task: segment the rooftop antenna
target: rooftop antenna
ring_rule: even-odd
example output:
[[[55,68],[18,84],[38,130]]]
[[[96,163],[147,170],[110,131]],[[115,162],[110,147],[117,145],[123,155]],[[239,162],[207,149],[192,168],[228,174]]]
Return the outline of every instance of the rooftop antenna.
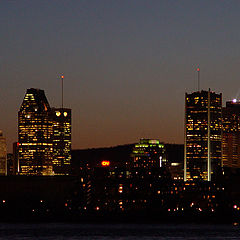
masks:
[[[200,91],[200,68],[198,66],[197,70],[198,76],[198,91]]]
[[[64,75],[62,73],[61,77],[62,83],[62,106],[61,106],[63,110],[63,85]]]

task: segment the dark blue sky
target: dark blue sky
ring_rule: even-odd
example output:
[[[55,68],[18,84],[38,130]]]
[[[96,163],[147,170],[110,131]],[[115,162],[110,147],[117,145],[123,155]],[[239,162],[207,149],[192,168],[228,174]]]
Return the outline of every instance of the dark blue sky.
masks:
[[[44,89],[51,106],[60,106],[61,102],[59,74],[65,73],[65,106],[72,108],[73,114],[73,138],[73,148],[80,148],[106,146],[135,142],[142,137],[155,138],[172,143],[183,143],[184,93],[197,90],[197,75],[195,70],[199,64],[201,71],[201,88],[223,93],[223,104],[227,100],[236,97],[240,88],[240,32],[239,28],[240,16],[240,1],[223,0],[179,1],[124,0],[46,1],[9,1],[1,0],[0,5],[0,107],[1,114],[0,126],[7,138],[10,152],[12,142],[17,140],[17,113],[27,88],[34,87]]]

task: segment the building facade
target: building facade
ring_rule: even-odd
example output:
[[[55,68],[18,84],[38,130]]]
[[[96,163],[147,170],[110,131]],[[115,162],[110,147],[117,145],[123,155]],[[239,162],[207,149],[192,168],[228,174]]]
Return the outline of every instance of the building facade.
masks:
[[[5,176],[7,175],[7,150],[6,139],[3,135],[2,131],[0,131],[0,175]]]
[[[166,158],[166,151],[163,143],[162,142],[161,144],[159,140],[147,139],[140,139],[140,142],[134,146],[132,154],[134,164],[134,168],[135,167],[143,168],[166,167],[167,163]]]
[[[13,145],[13,175],[17,175],[20,171],[19,160],[19,144],[18,142],[14,142]]]
[[[31,88],[30,90],[28,88],[18,114],[18,150],[19,172],[20,175],[53,175],[52,159],[53,161],[53,127],[51,115],[51,109],[47,99],[43,90]]]
[[[211,176],[217,168],[217,167],[222,165],[221,155],[222,127],[222,94],[217,94],[209,90],[210,91],[201,91],[190,93],[185,95],[185,126],[184,133],[185,137],[184,150],[184,180],[202,180],[211,181]]]
[[[70,174],[71,152],[71,109],[65,108],[52,108],[53,133],[53,167],[54,175],[66,175]]]
[[[222,150],[222,154],[223,166],[228,167],[236,168],[240,168],[240,102],[235,99],[231,101],[226,102],[226,107],[223,108],[223,118],[222,122],[223,126]]]

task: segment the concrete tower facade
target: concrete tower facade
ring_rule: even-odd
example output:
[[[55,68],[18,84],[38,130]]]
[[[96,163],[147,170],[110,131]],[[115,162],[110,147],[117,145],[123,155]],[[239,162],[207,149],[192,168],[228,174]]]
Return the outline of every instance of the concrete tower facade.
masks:
[[[68,175],[70,174],[71,152],[71,109],[65,108],[52,108],[53,133],[53,167],[54,175]]]
[[[222,121],[223,127],[222,150],[223,166],[228,167],[236,168],[240,168],[240,102],[235,99],[233,101],[229,101],[226,103],[226,107],[223,108],[223,123]]]

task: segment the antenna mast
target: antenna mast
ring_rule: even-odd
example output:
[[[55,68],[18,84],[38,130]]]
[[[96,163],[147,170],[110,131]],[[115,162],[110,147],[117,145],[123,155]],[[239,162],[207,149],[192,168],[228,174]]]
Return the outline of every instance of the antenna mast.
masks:
[[[198,74],[198,91],[200,91],[200,68],[198,66],[197,70]]]
[[[61,75],[62,85],[62,106],[61,106],[63,110],[63,85],[64,75]]]

